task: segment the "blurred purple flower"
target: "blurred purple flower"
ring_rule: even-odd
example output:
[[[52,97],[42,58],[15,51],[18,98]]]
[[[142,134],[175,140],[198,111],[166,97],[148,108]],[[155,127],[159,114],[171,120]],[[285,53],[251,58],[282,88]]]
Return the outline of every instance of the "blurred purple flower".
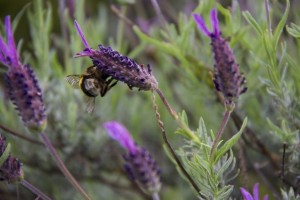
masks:
[[[240,190],[244,199],[245,200],[257,200],[261,199],[259,197],[259,183],[256,183],[253,188],[253,196],[245,189],[241,187]],[[268,200],[268,195],[265,195],[263,198],[263,200]]]
[[[119,123],[115,121],[112,121],[104,123],[104,127],[107,131],[110,137],[117,141],[130,153],[136,153],[138,147],[136,145],[132,137],[128,131],[124,126]]]
[[[244,76],[240,73],[239,68],[234,55],[227,41],[221,37],[221,32],[219,28],[219,22],[217,17],[217,13],[216,9],[212,9],[210,15],[211,21],[214,31],[210,32],[205,23],[203,19],[200,15],[196,14],[193,15],[195,20],[198,27],[206,36],[210,37],[211,41],[212,50],[214,54],[214,62],[215,60],[214,69],[214,80],[215,87],[218,91],[222,93],[225,99],[225,103],[229,104],[237,100],[242,93],[246,92],[247,88],[241,86],[246,82]]]
[[[15,158],[10,155],[9,154],[7,158],[4,162],[0,167],[0,181],[7,181],[8,183],[12,183],[20,181],[25,177],[21,168],[21,162],[16,158]],[[0,157],[2,156],[7,146],[6,145],[6,138],[0,135]]]
[[[96,66],[98,70],[100,70],[103,75],[109,76],[116,80],[126,83],[129,87],[131,89],[136,86],[140,90],[154,90],[158,87],[158,83],[152,73],[151,69],[149,65],[147,65],[147,68],[142,65],[137,64],[134,60],[120,54],[119,52],[115,51],[110,47],[105,47],[101,45],[97,46],[100,48],[96,49],[97,50],[90,48],[89,44],[88,44],[78,23],[75,20],[75,26],[80,37],[85,47],[85,50],[76,54],[75,57],[83,57],[88,56],[92,61],[94,66]]]
[[[46,120],[45,109],[42,97],[42,93],[37,80],[32,69],[31,69],[29,65],[25,65],[21,64],[17,50],[15,44],[11,27],[10,16],[5,16],[5,27],[7,39],[7,44],[0,34],[0,62],[5,65],[8,69],[6,76],[7,88],[8,94],[12,102],[16,105],[16,109],[18,110],[21,117],[26,126],[31,130],[40,129],[44,127]]]
[[[159,192],[161,187],[160,176],[160,171],[155,161],[147,150],[136,145],[133,139],[130,134],[125,127],[121,124],[115,121],[112,121],[104,123],[104,127],[112,138],[118,141],[127,151],[127,152],[123,157],[125,161],[124,167],[128,175],[131,180],[136,182],[138,185],[145,193],[152,194]]]

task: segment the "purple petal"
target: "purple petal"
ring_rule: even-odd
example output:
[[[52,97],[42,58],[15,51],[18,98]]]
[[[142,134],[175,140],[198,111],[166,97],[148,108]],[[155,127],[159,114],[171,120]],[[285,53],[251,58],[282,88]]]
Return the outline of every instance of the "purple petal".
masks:
[[[92,54],[92,52],[90,51],[84,51],[76,53],[74,57],[76,58],[79,57],[91,56]]]
[[[240,190],[244,199],[245,200],[254,200],[251,194],[245,189],[241,187]]]
[[[254,200],[259,200],[259,183],[256,183],[253,188],[253,194]]]
[[[217,15],[217,11],[214,7],[214,9],[212,9],[210,14],[212,26],[213,26],[213,32],[215,36],[219,36],[220,34],[219,23]]]
[[[75,19],[74,23],[77,31],[79,35],[80,36],[83,43],[85,47],[85,48],[90,49],[89,45],[88,45],[87,41],[84,36],[79,24],[78,24],[76,20]]]
[[[19,61],[18,55],[14,40],[11,26],[10,17],[11,16],[6,16],[5,19],[5,26],[7,38],[8,53],[8,57],[9,55],[11,59],[12,66],[17,66]]]
[[[130,134],[125,127],[121,124],[115,121],[112,121],[104,123],[104,127],[107,131],[110,136],[111,137],[116,140],[126,149],[131,153],[135,153],[137,148],[133,139]]]
[[[195,20],[198,27],[206,36],[210,37],[210,33],[211,34],[206,25],[205,24],[204,20],[203,19],[200,15],[196,14],[193,14],[194,20]]]
[[[6,57],[8,53],[8,49],[2,37],[0,35],[0,62],[1,62],[5,65],[7,65],[8,64],[6,58]]]

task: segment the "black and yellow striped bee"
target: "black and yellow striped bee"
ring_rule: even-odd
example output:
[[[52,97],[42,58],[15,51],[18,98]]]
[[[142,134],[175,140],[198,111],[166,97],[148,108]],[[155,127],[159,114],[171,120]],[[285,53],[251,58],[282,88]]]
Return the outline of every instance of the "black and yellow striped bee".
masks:
[[[101,71],[97,70],[97,66],[91,66],[86,69],[86,71],[84,74],[76,75],[68,75],[66,78],[67,82],[72,86],[77,89],[81,89],[81,90],[87,97],[87,103],[86,110],[89,114],[93,111],[95,103],[95,98],[99,95],[102,97],[114,86],[116,85],[118,81],[113,82],[113,78],[101,73]]]

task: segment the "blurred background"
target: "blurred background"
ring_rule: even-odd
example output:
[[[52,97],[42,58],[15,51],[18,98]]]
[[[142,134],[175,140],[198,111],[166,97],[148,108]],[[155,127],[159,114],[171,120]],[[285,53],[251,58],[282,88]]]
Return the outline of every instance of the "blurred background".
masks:
[[[85,98],[80,90],[74,90],[65,80],[66,75],[83,73],[92,63],[88,58],[74,58],[75,53],[82,51],[84,47],[73,25],[74,18],[78,21],[91,47],[96,49],[99,44],[111,47],[141,64],[150,64],[161,89],[171,104],[178,112],[185,111],[189,119],[190,129],[197,130],[200,117],[204,119],[207,129],[217,132],[224,109],[213,86],[210,74],[213,70],[213,60],[208,38],[198,31],[191,15],[201,2],[204,6],[202,14],[208,20],[209,8],[217,4],[219,9],[227,8],[233,16],[229,18],[221,12],[219,16],[223,36],[228,39],[248,82],[248,92],[241,96],[235,113],[226,129],[224,137],[228,138],[237,132],[244,117],[248,117],[248,128],[240,143],[235,146],[234,153],[237,158],[236,172],[241,169],[239,176],[229,183],[236,186],[231,197],[240,199],[239,187],[251,188],[256,182],[260,182],[262,194],[268,193],[270,197],[280,199],[280,187],[296,186],[295,175],[288,174],[285,184],[278,178],[281,170],[282,142],[274,136],[266,117],[279,126],[282,119],[288,120],[287,115],[281,113],[273,97],[267,93],[267,87],[264,81],[268,74],[262,65],[267,56],[261,48],[261,42],[248,25],[241,14],[242,11],[249,11],[261,25],[267,23],[263,0],[220,1],[172,0],[158,1],[160,12],[150,0],[121,0],[117,1],[75,0],[36,0],[32,1],[18,0],[0,0],[1,35],[4,35],[3,21],[6,15],[10,15],[13,21],[14,35],[23,63],[29,63],[34,70],[42,88],[49,123],[45,132],[51,139],[71,172],[93,198],[106,200],[139,199],[152,199],[129,180],[123,168],[122,155],[124,151],[119,145],[108,137],[102,126],[105,121],[117,120],[126,126],[139,145],[149,150],[161,168],[161,178],[162,184],[161,199],[198,199],[191,187],[180,175],[162,147],[162,139],[152,106],[150,92],[131,90],[124,83],[119,83],[104,97],[97,97],[94,113],[88,114],[85,110]],[[23,139],[4,130],[0,131],[12,145],[12,154],[19,158],[23,164],[26,179],[54,199],[80,199],[77,193],[64,178],[45,149],[39,142],[39,136],[30,134],[22,124],[6,94],[4,76],[6,68],[0,64],[0,124],[28,139]],[[0,182],[0,200],[34,199],[34,195],[25,188],[17,185]],[[168,114],[159,99],[157,99],[162,119],[165,124],[168,136],[175,149],[185,144],[186,139],[175,133],[177,125]],[[287,51],[294,60],[295,66],[299,61],[299,42],[284,31],[282,39],[289,47]],[[272,24],[276,25],[284,12],[286,1],[271,1]],[[287,25],[295,21],[299,22],[300,1],[292,0]],[[132,29],[135,25],[150,38],[155,39],[158,43],[142,38]],[[297,86],[290,100],[296,102],[299,88]],[[169,50],[159,45],[160,42],[173,45],[173,49]],[[293,81],[298,80],[290,74],[296,73],[288,70],[287,75]],[[292,113],[294,119],[298,117],[298,113]],[[288,90],[292,88],[292,83],[288,85]]]

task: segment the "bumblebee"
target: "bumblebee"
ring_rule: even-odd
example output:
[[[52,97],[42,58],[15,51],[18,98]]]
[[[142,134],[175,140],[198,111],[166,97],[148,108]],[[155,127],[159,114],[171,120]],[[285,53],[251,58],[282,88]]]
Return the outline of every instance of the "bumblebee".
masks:
[[[91,66],[87,68],[85,73],[80,75],[68,75],[66,78],[67,82],[72,86],[77,89],[81,89],[82,92],[86,95],[87,99],[86,112],[90,113],[93,111],[95,103],[95,98],[99,95],[102,97],[114,86],[116,85],[118,81],[113,82],[114,79],[111,76],[109,79],[109,76],[101,73],[101,71],[97,70],[97,66]]]

